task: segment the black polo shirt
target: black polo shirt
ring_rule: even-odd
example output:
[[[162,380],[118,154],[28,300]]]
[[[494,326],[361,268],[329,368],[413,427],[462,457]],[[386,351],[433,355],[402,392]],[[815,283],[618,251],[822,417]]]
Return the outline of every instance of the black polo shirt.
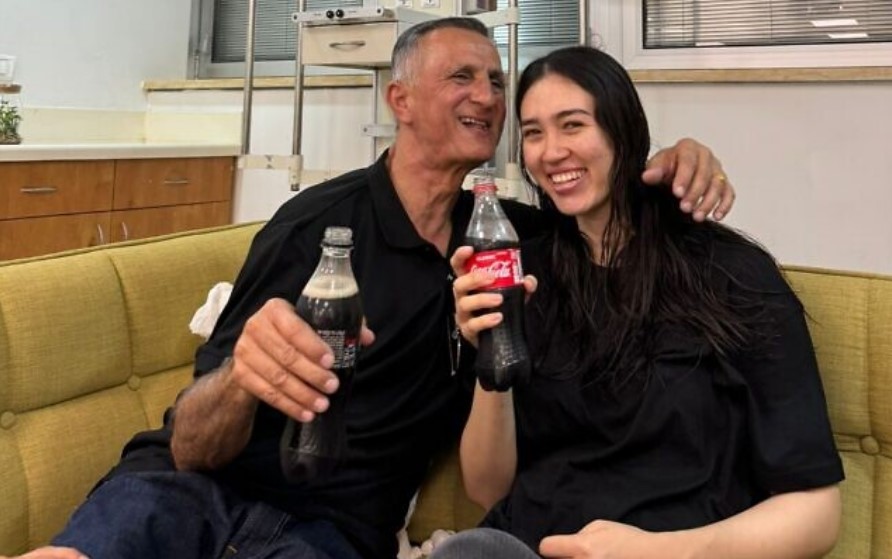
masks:
[[[376,343],[362,350],[347,410],[348,454],[344,467],[328,478],[304,484],[287,484],[280,470],[279,441],[285,422],[284,414],[261,404],[248,447],[229,465],[215,475],[244,496],[263,500],[301,518],[330,518],[342,529],[365,557],[393,557],[396,553],[396,533],[404,521],[407,504],[422,480],[433,454],[458,437],[469,409],[473,384],[468,349],[462,352],[463,367],[451,367],[455,360],[454,343],[449,336],[453,328],[452,273],[447,259],[418,235],[396,194],[384,164],[386,154],[376,164],[311,188],[286,203],[257,235],[227,305],[210,340],[197,353],[196,376],[212,371],[230,354],[246,320],[273,296],[295,301],[314,270],[321,253],[320,242],[327,226],[349,226],[354,234],[353,269],[357,279],[368,326],[376,333]],[[453,231],[448,254],[461,244],[474,202],[471,193],[462,192],[452,214]],[[506,210],[521,234],[531,234],[538,224],[537,212],[528,206],[506,202]]]
[[[801,305],[769,255],[756,247],[717,239],[701,265],[708,268],[714,292],[721,300],[749,302],[738,311],[758,317],[764,336],[749,347],[720,356],[700,332],[676,323],[658,321],[647,326],[656,332],[646,355],[647,365],[642,376],[613,391],[583,375],[567,375],[566,361],[576,343],[599,348],[598,338],[582,340],[564,327],[544,331],[545,310],[558,303],[548,287],[556,283],[550,271],[551,244],[543,241],[523,245],[525,271],[540,279],[540,289],[531,297],[526,314],[530,351],[536,364],[529,384],[514,389],[519,469],[509,494],[489,512],[483,524],[510,532],[536,550],[544,536],[575,533],[599,518],[658,532],[688,529],[708,525],[738,514],[774,494],[822,487],[843,481],[844,473],[834,442],[817,364]],[[604,318],[606,311],[602,304],[591,309],[596,320]]]

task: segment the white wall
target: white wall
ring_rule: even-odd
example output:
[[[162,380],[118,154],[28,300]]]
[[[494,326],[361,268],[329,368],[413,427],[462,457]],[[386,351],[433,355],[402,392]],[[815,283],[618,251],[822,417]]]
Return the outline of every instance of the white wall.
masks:
[[[892,274],[892,138],[892,81],[832,83],[765,83],[639,84],[638,89],[646,108],[654,141],[665,146],[689,135],[712,147],[721,160],[738,192],[737,203],[726,222],[747,232],[765,244],[782,263],[866,271]],[[634,35],[638,17],[628,18],[633,0],[590,0],[593,42],[628,64],[641,63],[625,39]],[[889,47],[864,47],[870,55],[858,59],[890,64],[892,60],[876,55]],[[818,60],[810,59],[805,66],[835,66],[841,59],[823,57]],[[701,68],[704,60],[719,64],[718,57],[687,61],[678,68]],[[771,50],[770,66],[789,64],[792,60]],[[798,62],[806,62],[799,50]]]
[[[682,136],[691,136],[712,147],[721,159],[738,192],[737,203],[727,222],[746,231],[764,243],[782,263],[892,273],[892,138],[892,83],[802,83],[794,84],[645,84],[638,87],[647,110],[654,139],[668,145]]]
[[[186,77],[191,1],[182,0],[0,0],[0,53],[16,56],[15,81],[23,85],[23,101],[29,106],[101,109],[106,110],[138,110],[145,108],[145,97],[141,89],[142,80],[157,78],[174,79]]]
[[[371,93],[367,87],[358,89],[310,90],[304,92],[302,153],[304,157],[304,168],[308,176],[322,174],[329,176],[368,165],[372,158],[372,139],[361,135],[361,126],[372,122]],[[261,91],[256,95],[253,117],[251,153],[259,154],[288,154],[292,153],[293,95],[290,91]],[[245,170],[237,181],[234,218],[239,221],[267,218],[283,202],[293,195],[286,171]],[[306,188],[311,181],[305,180],[301,188]]]

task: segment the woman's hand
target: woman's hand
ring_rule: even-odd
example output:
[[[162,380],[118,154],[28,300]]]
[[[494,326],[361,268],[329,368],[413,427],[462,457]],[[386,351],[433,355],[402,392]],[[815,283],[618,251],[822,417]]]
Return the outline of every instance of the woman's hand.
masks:
[[[44,547],[32,551],[20,556],[13,557],[8,559],[88,559],[88,558],[75,549],[62,547]],[[0,556],[0,559],[7,559],[5,556]]]
[[[629,525],[605,520],[597,520],[585,526],[582,530],[575,534],[545,537],[540,543],[539,552],[544,557],[583,559],[662,559],[675,556],[670,548],[666,548],[664,535],[645,531]]]
[[[728,559],[796,559],[806,557],[824,557],[834,546],[839,534],[841,514],[841,500],[838,486],[831,486],[774,495],[750,508],[715,523],[689,529],[664,532],[649,532],[624,524],[602,520],[593,521],[576,534],[546,537],[540,543],[540,552],[544,557],[612,559],[659,559],[677,557],[702,557]]]
[[[477,271],[470,273],[465,272],[465,265],[467,261],[473,254],[473,248],[469,246],[463,246],[458,248],[451,258],[450,263],[457,279],[453,282],[453,288],[456,310],[456,323],[464,339],[476,347],[479,332],[497,325],[503,320],[502,312],[485,312],[501,305],[503,297],[498,293],[485,291],[486,287],[492,283],[492,278],[483,272]],[[528,297],[536,290],[537,282],[534,276],[528,275],[523,279],[524,288]]]

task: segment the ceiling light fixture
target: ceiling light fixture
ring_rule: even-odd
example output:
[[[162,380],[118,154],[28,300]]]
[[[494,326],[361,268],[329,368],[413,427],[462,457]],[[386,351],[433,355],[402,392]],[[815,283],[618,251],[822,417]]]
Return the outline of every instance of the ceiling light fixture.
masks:
[[[832,39],[838,40],[859,39],[867,38],[869,37],[868,33],[860,32],[850,32],[846,33],[828,33],[827,35]]]
[[[851,18],[839,18],[835,19],[823,19],[811,20],[811,24],[815,27],[834,27],[855,26],[859,25],[857,19]]]

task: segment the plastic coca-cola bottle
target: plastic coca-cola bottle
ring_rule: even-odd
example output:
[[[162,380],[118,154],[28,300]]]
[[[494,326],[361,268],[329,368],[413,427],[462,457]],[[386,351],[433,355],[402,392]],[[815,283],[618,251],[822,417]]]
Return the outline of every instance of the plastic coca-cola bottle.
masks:
[[[485,290],[499,293],[504,297],[500,307],[485,312],[501,312],[504,318],[497,326],[481,331],[478,337],[478,348],[475,366],[478,379],[484,390],[506,391],[514,385],[526,381],[530,375],[531,364],[525,338],[523,313],[525,293],[522,282],[523,278],[520,256],[519,239],[513,226],[504,213],[496,195],[496,185],[490,176],[481,176],[474,179],[475,206],[465,237],[465,243],[473,247],[475,252],[466,264],[466,271],[483,270],[490,274],[494,280]]]
[[[363,315],[358,286],[351,268],[352,230],[346,227],[328,227],[324,234],[321,259],[296,304],[296,311],[332,349],[334,357],[333,372],[339,377],[339,389],[329,397],[330,406],[325,412],[317,413],[313,421],[302,424],[289,417],[281,440],[280,455],[283,472],[288,481],[295,482],[329,474],[335,469],[345,453],[346,442],[345,410],[355,372],[359,348],[359,338]]]

